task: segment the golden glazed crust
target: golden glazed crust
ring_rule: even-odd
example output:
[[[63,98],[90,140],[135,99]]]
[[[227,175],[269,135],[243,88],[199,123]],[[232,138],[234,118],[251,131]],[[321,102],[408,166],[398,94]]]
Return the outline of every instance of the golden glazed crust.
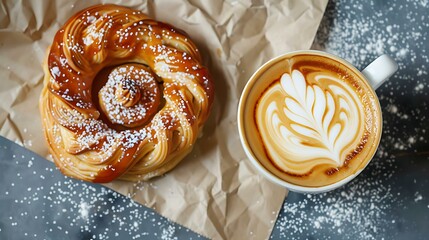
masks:
[[[117,178],[131,181],[146,180],[165,173],[177,165],[191,150],[201,128],[208,116],[214,98],[214,86],[207,70],[201,63],[201,58],[196,47],[185,33],[167,24],[155,21],[140,12],[127,8],[114,5],[98,5],[83,10],[75,15],[58,31],[48,52],[47,59],[43,67],[45,72],[44,85],[40,100],[40,109],[43,120],[44,131],[55,163],[64,174],[75,178],[93,182],[109,182]],[[103,74],[107,70],[111,73]]]

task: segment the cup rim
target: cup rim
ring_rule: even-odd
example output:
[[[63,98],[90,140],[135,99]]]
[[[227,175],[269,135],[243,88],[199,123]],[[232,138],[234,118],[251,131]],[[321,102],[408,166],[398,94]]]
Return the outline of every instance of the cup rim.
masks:
[[[372,160],[378,149],[381,139],[383,123],[381,108],[377,94],[364,75],[356,67],[346,60],[329,53],[317,50],[298,50],[285,53],[271,59],[266,62],[255,71],[249,79],[244,88],[239,99],[237,120],[240,142],[248,158],[254,167],[269,180],[292,191],[302,193],[321,193],[330,191],[338,188],[346,184],[358,176],[368,165]],[[376,97],[376,104],[380,112],[380,133],[377,140],[376,149],[364,166],[356,172],[341,180],[325,186],[313,187],[303,186],[291,183],[279,178],[264,167],[257,159],[250,147],[244,128],[244,114],[245,104],[249,94],[253,86],[259,78],[258,76],[264,72],[266,68],[286,58],[300,54],[307,54],[327,57],[335,60],[345,65],[352,70],[363,79],[365,79],[365,83]]]

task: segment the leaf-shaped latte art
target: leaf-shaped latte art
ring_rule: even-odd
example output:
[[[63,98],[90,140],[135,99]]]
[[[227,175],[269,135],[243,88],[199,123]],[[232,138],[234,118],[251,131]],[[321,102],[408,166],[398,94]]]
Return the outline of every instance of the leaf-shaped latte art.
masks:
[[[266,90],[260,99],[256,111],[257,125],[268,154],[278,167],[287,172],[295,174],[306,174],[316,165],[327,164],[338,168],[344,164],[347,154],[356,148],[361,138],[363,115],[360,111],[363,107],[357,95],[352,88],[341,80],[329,75],[319,74],[312,74],[307,80],[299,70],[293,70],[291,74],[285,73],[278,82]]]

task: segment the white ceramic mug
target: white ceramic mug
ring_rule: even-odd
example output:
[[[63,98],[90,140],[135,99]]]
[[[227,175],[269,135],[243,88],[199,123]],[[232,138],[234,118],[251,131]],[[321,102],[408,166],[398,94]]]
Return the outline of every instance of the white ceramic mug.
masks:
[[[360,74],[361,79],[365,79],[373,89],[372,92],[376,89],[386,80],[397,71],[398,67],[397,63],[387,55],[382,55],[360,72],[351,64],[345,60],[331,54],[319,51],[310,50],[306,51],[299,51],[287,53],[269,61],[259,68],[252,76],[246,85],[243,91],[239,102],[238,113],[238,124],[240,140],[247,156],[255,168],[264,176],[268,179],[292,191],[304,193],[317,193],[330,191],[335,189],[344,185],[356,177],[368,164],[372,160],[373,155],[367,161],[364,167],[363,167],[353,174],[337,182],[325,186],[315,187],[302,186],[285,181],[268,170],[259,161],[253,151],[248,141],[249,137],[255,137],[247,133],[244,122],[250,120],[245,117],[246,108],[254,108],[255,106],[249,106],[249,96],[254,88],[260,86],[257,81],[263,81],[260,76],[269,68],[273,67],[281,61],[294,55],[301,54],[312,54],[330,58],[344,64],[347,68],[355,70]],[[376,148],[380,142],[378,140]],[[374,91],[374,96],[376,96]]]

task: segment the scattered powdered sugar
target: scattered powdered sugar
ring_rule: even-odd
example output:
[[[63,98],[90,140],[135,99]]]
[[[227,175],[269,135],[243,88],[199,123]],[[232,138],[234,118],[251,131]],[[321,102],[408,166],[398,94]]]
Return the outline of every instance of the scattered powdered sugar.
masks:
[[[2,213],[0,217],[0,238],[5,239],[13,235],[15,239],[55,239],[59,238],[82,239],[161,239],[170,240],[181,239],[180,236],[186,236],[186,239],[204,239],[203,237],[162,217],[153,211],[114,191],[99,185],[78,181],[65,177],[48,162],[39,157],[33,157],[30,152],[22,150],[22,155],[18,153],[18,146],[12,146],[7,141],[5,145],[0,145],[1,149],[5,154],[4,158],[13,160],[12,168],[16,171],[8,171],[7,174],[12,174],[16,177],[7,176],[0,186],[0,195],[9,196],[2,199]],[[153,187],[147,183],[146,187]]]
[[[422,200],[423,198],[423,196],[418,192],[415,193],[415,197],[414,201],[417,202]]]
[[[158,108],[157,104],[160,94],[157,83],[153,75],[146,70],[136,66],[125,66],[114,69],[109,75],[108,80],[99,93],[102,101],[100,103],[103,107],[104,112],[113,123],[129,125],[139,123],[148,119],[147,112],[155,112],[154,108]]]

